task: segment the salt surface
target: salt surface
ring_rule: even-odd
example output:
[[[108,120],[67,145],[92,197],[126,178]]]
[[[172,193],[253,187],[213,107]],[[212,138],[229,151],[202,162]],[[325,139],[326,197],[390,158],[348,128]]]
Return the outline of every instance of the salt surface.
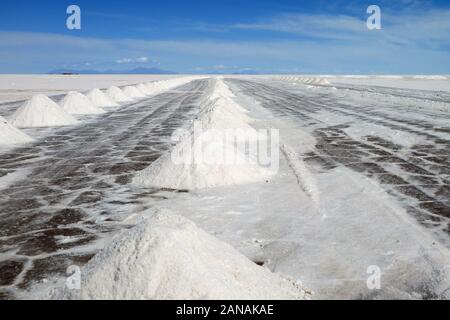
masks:
[[[174,299],[178,300],[195,299],[306,299],[310,296],[302,287],[300,283],[273,273],[249,260],[230,246],[195,226],[192,222],[182,217],[165,212],[161,212],[152,216],[118,238],[93,258],[83,270],[81,290],[64,291],[56,294],[54,298],[79,299]]]
[[[133,101],[133,99],[127,95],[119,88],[115,86],[112,86],[107,89],[107,95],[112,99],[117,102],[129,102]]]
[[[63,126],[77,124],[78,122],[74,117],[66,112],[51,99],[44,95],[39,94],[34,96],[26,102],[13,114],[9,120],[10,124],[16,127],[40,127]]]
[[[99,89],[95,88],[90,91],[86,95],[93,104],[98,107],[117,107],[120,105],[117,103],[111,98],[106,94]]]
[[[33,141],[33,139],[26,134],[14,127],[10,124],[4,118],[0,116],[0,145],[4,145],[17,144],[25,143]]]
[[[61,100],[60,104],[63,110],[71,114],[101,114],[106,112],[104,110],[96,106],[84,95],[78,92],[71,91]]]

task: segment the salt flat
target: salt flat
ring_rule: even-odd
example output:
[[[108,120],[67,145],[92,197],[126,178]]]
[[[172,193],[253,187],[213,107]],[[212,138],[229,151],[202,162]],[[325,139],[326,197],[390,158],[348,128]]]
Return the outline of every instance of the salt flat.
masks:
[[[174,78],[174,75],[95,75],[8,75],[4,74],[0,76],[0,102],[22,100],[31,97],[31,95],[39,93],[49,95],[55,95],[65,93],[69,91],[87,91],[93,88],[106,88],[110,86],[118,86],[131,85],[143,82]]]
[[[173,148],[172,133],[180,128],[187,128],[199,114],[202,102],[210,96],[218,80],[214,77],[203,77],[164,92],[127,103],[98,115],[78,116],[79,124],[60,128],[30,128],[22,130],[36,141],[14,148],[2,148],[0,155],[0,298],[49,297],[50,289],[64,286],[67,266],[83,266],[125,229],[131,228],[157,210],[167,210],[186,217],[212,235],[229,244],[257,264],[300,281],[319,298],[448,298],[450,282],[450,125],[448,80],[419,79],[420,85],[409,86],[393,78],[377,79],[375,85],[364,80],[326,78],[328,82],[305,83],[300,76],[224,76],[223,81],[233,93],[233,101],[247,110],[253,128],[276,128],[280,130],[280,168],[274,176],[259,182],[191,190],[136,186],[131,183],[135,176]],[[122,86],[160,79],[155,77],[70,76],[60,83],[57,76],[30,77],[24,76],[1,76],[3,95],[12,100],[23,99],[36,92],[60,95],[69,91],[88,91],[95,87]],[[368,267],[376,265],[382,271],[381,290],[370,290],[366,284]],[[17,109],[19,103],[6,103],[0,106],[0,115],[7,118]],[[24,78],[30,83],[15,93],[13,84]],[[438,92],[431,88],[440,80]]]

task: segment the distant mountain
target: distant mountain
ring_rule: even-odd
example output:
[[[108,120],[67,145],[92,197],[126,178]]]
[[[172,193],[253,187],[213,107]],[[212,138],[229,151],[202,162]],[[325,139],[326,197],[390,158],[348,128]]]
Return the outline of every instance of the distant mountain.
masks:
[[[111,70],[113,69],[103,71],[97,70],[85,70],[65,69],[59,69],[53,70],[48,74],[176,74],[176,72],[166,70],[157,68],[149,68],[142,67],[129,70]]]
[[[260,73],[254,70],[242,70],[244,71],[239,71],[232,73],[235,75],[256,75],[260,74]]]

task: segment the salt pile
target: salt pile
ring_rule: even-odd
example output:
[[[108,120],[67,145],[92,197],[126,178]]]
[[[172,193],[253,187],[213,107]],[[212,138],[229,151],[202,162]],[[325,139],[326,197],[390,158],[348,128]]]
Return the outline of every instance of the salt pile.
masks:
[[[213,93],[211,98],[214,99],[220,97],[234,98],[235,96],[228,87],[223,81],[220,80],[216,82],[216,85]]]
[[[290,76],[288,77],[283,77],[279,78],[280,80],[294,82],[294,83],[298,82],[311,85],[330,85],[331,83],[326,79],[322,77],[296,77]]]
[[[126,86],[123,90],[123,92],[127,95],[132,98],[144,98],[145,96],[145,94],[138,90],[136,87],[132,86]]]
[[[33,141],[33,139],[26,134],[14,127],[10,124],[4,118],[0,116],[0,145],[18,144],[27,143]]]
[[[99,89],[95,88],[90,91],[86,95],[93,104],[98,107],[117,107],[120,105],[117,103]]]
[[[133,99],[127,95],[119,88],[115,86],[112,86],[107,89],[107,95],[112,99],[117,102],[129,102],[133,101]]]
[[[253,121],[250,117],[245,114],[248,113],[248,110],[244,108],[233,100],[229,98],[219,97],[216,102],[217,105],[220,105],[227,109],[227,111],[232,112],[238,114],[240,118],[245,118],[249,121]]]
[[[235,102],[230,99],[221,97],[211,101],[205,105],[204,109],[199,114],[199,119],[198,121],[202,123],[202,128],[214,130],[239,129],[254,131],[257,132],[248,124],[253,120],[240,110],[244,109],[238,105],[234,106]]]
[[[151,93],[151,91],[150,93],[146,85],[142,84],[140,84],[136,86],[137,89],[145,95],[150,95]]]
[[[238,109],[234,108],[234,103],[227,103],[230,99],[220,95],[221,91],[215,90],[216,95],[221,97],[206,103],[191,131],[183,135],[171,152],[164,155],[141,172],[137,173],[131,184],[137,186],[182,189],[198,189],[241,184],[266,181],[274,172],[260,166],[256,160],[256,155],[242,148],[243,143],[254,143],[258,137],[258,132],[248,124],[248,117]]]
[[[13,114],[9,120],[10,124],[16,127],[40,127],[63,126],[77,124],[78,122],[73,116],[67,113],[58,105],[52,100],[46,96],[41,94],[39,94],[34,96],[26,102]]]
[[[63,110],[71,114],[77,114],[81,115],[88,114],[101,114],[106,112],[104,110],[96,106],[85,96],[79,92],[71,91],[61,100],[60,104]]]
[[[212,299],[233,300],[242,299],[249,300],[308,299],[310,294],[303,289],[300,283],[273,273],[267,269],[252,262],[227,244],[210,235],[185,218],[167,213],[162,212],[155,214],[132,229],[127,231],[93,258],[83,270],[81,277],[82,281],[80,290],[66,290],[54,295],[56,299],[97,300],[184,300]]]
[[[147,86],[147,90],[153,94],[157,94],[162,92],[168,89],[168,86],[163,84],[165,83],[162,81],[155,81],[157,82],[148,83]]]
[[[151,187],[177,189],[186,189],[190,190],[242,184],[256,182],[261,182],[267,180],[273,173],[261,167],[250,157],[240,152],[233,145],[214,138],[218,135],[214,131],[211,133],[207,132],[201,135],[194,140],[187,138],[175,146],[171,153],[164,155],[147,168],[137,174],[133,180],[132,184],[141,187]]]

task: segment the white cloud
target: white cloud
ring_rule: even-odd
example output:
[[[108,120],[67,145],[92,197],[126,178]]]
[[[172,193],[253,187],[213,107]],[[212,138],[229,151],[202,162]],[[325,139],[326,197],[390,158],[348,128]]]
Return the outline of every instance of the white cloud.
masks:
[[[136,59],[130,58],[126,58],[118,59],[115,61],[117,64],[121,64],[138,63],[145,63],[149,61],[148,57],[140,57],[138,58],[134,58]]]
[[[135,61],[139,63],[145,63],[149,61],[148,57],[140,57],[135,60]]]
[[[127,58],[122,58],[124,59],[120,59],[116,60],[116,63],[119,64],[125,64],[133,62],[133,59]]]
[[[238,29],[273,31],[290,34],[323,41],[357,41],[364,42],[375,41],[395,44],[412,45],[419,47],[423,47],[425,45],[437,47],[444,43],[450,42],[450,10],[422,10],[401,14],[397,14],[390,12],[385,12],[382,7],[382,31],[369,31],[366,27],[366,19],[368,16],[362,15],[358,18],[352,16],[342,15],[307,14],[283,14],[267,20],[255,23],[237,24],[234,27]]]

